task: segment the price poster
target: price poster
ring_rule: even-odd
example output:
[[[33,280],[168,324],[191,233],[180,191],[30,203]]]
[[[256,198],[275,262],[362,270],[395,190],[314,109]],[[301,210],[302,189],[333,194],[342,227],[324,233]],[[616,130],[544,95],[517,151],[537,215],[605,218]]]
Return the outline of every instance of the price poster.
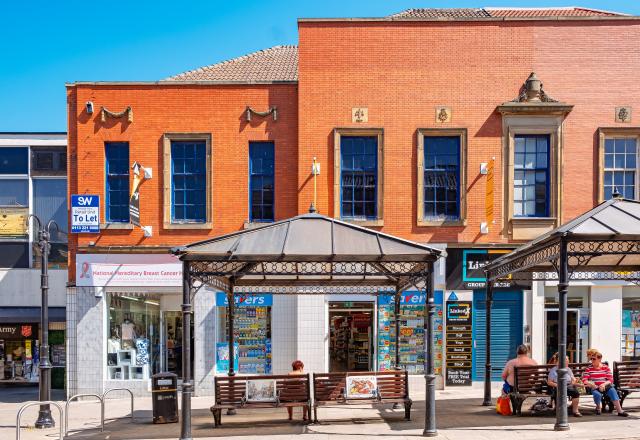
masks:
[[[471,385],[472,381],[471,377],[472,365],[472,301],[461,301],[457,294],[453,291],[448,297],[446,303],[446,328],[447,332],[446,345],[446,385],[451,386],[460,386]]]

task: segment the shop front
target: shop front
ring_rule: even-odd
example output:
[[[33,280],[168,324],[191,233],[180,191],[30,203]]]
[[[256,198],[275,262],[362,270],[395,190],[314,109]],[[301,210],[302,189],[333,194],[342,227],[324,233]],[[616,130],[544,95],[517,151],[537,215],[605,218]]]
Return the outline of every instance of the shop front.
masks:
[[[486,357],[486,283],[484,267],[490,262],[511,251],[511,249],[495,248],[480,249],[482,248],[464,249],[448,248],[446,264],[446,282],[447,290],[445,294],[446,318],[445,357],[447,385],[451,386],[470,385],[484,381]],[[527,323],[524,289],[531,288],[508,280],[496,285],[493,295],[491,323],[491,357],[492,367],[491,378],[495,381],[501,380],[501,370],[508,360],[514,357],[517,345],[530,343],[530,328]],[[462,312],[467,310],[471,314],[467,317]]]
[[[182,376],[182,339],[181,288],[182,274],[181,265],[172,255],[156,254],[77,254],[77,287],[69,289],[68,296],[72,307],[68,309],[69,355],[68,393],[101,392],[106,389],[125,387],[138,395],[149,393],[151,375],[161,372],[170,372]],[[203,334],[202,341],[212,341],[215,321],[213,293],[203,290],[203,294],[198,296],[195,309],[196,323],[191,322],[194,329],[199,319],[207,321],[200,329]],[[204,351],[206,347],[196,345],[192,336],[192,355],[202,363],[192,362],[192,371],[202,378],[202,392],[206,393],[210,386],[207,376],[213,375],[214,361]]]
[[[1,307],[0,312],[0,383],[7,384],[39,383],[39,344],[41,339],[40,314],[40,307]],[[65,312],[63,307],[49,307],[49,333],[50,359],[52,366],[52,389],[64,389],[65,364],[66,360],[65,349]]]

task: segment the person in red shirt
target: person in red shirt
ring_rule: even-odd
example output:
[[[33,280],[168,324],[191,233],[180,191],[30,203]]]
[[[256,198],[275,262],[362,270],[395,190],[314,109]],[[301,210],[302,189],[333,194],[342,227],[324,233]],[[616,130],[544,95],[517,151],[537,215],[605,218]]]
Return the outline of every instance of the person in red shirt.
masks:
[[[596,407],[596,415],[601,415],[602,398],[605,393],[613,403],[618,415],[622,417],[628,417],[628,413],[623,410],[621,406],[619,397],[613,385],[613,376],[611,371],[608,366],[602,363],[602,353],[596,352],[590,356],[591,366],[587,367],[582,377],[583,382],[586,387],[590,388]]]

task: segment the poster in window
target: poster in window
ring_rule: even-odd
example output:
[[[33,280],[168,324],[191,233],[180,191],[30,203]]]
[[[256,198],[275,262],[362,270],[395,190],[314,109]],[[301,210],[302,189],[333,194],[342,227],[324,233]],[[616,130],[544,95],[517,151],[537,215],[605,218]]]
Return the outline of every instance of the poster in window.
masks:
[[[2,207],[0,210],[0,236],[19,236],[27,234],[27,219],[29,214],[27,207]]]

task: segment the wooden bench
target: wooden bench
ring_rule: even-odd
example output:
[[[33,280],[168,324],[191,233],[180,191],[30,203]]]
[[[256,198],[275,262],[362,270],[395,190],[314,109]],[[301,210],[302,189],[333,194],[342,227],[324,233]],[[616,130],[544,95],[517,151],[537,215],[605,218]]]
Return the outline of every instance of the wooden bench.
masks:
[[[313,373],[314,395],[314,422],[318,422],[318,406],[372,403],[376,404],[387,403],[398,403],[404,405],[405,413],[405,420],[410,420],[410,412],[413,401],[409,398],[408,373],[404,370],[396,371],[372,372]],[[377,390],[372,397],[347,399],[346,382],[347,376],[376,376]]]
[[[310,419],[311,411],[310,374],[300,375],[272,375],[250,376],[218,376],[214,377],[215,405],[210,407],[214,420],[214,427],[220,426],[222,410],[249,408],[283,408],[304,407],[305,415]],[[248,380],[276,380],[276,402],[254,402],[246,400],[246,389]]]
[[[631,361],[614,362],[613,371],[614,381],[614,385],[619,395],[621,404],[623,404],[625,398],[630,394],[637,391],[640,391],[640,360],[633,360]]]
[[[548,385],[547,381],[549,372],[555,365],[551,364],[527,366],[515,366],[515,384],[509,396],[512,403],[513,411],[513,415],[522,415],[521,409],[525,400],[532,397],[549,397],[553,393],[553,388]],[[571,363],[567,366],[572,370],[575,378],[581,379],[583,373],[590,363]],[[612,407],[612,405],[604,395],[604,400],[603,405]]]

